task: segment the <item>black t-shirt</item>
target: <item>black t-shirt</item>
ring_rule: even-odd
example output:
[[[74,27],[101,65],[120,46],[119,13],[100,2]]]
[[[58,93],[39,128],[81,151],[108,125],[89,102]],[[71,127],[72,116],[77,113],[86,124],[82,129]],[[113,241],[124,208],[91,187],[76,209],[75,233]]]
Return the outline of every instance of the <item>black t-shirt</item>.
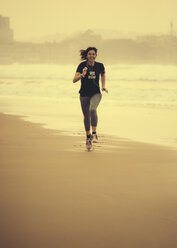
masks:
[[[79,92],[81,96],[92,96],[97,93],[100,93],[99,81],[99,77],[100,73],[104,72],[105,70],[104,65],[101,63],[95,61],[95,62],[94,66],[92,66],[88,65],[87,61],[84,61],[79,64],[77,69],[76,72],[78,72],[82,73],[84,67],[87,67],[88,69],[86,74],[84,78],[81,78],[81,87]]]

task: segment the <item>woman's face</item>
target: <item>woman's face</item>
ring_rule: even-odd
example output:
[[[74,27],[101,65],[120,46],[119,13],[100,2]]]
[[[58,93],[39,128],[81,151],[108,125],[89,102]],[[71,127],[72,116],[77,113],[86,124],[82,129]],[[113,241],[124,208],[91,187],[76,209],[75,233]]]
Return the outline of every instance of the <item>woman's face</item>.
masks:
[[[97,56],[95,51],[94,50],[90,50],[87,54],[87,59],[91,62],[95,61],[96,57]]]

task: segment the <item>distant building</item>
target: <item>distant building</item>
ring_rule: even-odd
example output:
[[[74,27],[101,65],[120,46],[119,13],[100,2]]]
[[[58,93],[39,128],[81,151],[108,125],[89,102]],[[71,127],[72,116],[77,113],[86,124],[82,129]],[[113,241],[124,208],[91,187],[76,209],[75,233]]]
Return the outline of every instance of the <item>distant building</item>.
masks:
[[[12,43],[14,42],[13,31],[14,30],[10,29],[10,22],[9,17],[4,17],[0,15],[0,44],[5,44]]]

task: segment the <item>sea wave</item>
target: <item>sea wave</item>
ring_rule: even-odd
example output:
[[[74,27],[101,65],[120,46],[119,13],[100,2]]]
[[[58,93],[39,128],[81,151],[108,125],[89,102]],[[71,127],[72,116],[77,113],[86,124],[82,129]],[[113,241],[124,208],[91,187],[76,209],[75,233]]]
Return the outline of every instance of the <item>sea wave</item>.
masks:
[[[177,66],[173,65],[146,64],[117,64],[115,65],[105,65],[106,73],[107,80],[112,81],[125,81],[129,82],[134,81],[166,82],[168,81],[173,82],[177,82]],[[10,65],[0,65],[0,79],[28,79],[27,83],[32,83],[34,79],[38,80],[42,79],[53,80],[69,80],[71,81],[75,73],[77,66],[72,64],[68,65],[46,64],[18,64],[17,63]]]

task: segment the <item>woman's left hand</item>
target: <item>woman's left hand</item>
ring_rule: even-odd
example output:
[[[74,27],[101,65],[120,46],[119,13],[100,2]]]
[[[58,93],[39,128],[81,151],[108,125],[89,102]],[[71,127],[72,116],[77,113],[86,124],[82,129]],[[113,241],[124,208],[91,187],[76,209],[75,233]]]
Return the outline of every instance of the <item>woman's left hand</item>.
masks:
[[[108,93],[108,90],[106,88],[102,88],[102,91],[106,91],[104,92]]]

